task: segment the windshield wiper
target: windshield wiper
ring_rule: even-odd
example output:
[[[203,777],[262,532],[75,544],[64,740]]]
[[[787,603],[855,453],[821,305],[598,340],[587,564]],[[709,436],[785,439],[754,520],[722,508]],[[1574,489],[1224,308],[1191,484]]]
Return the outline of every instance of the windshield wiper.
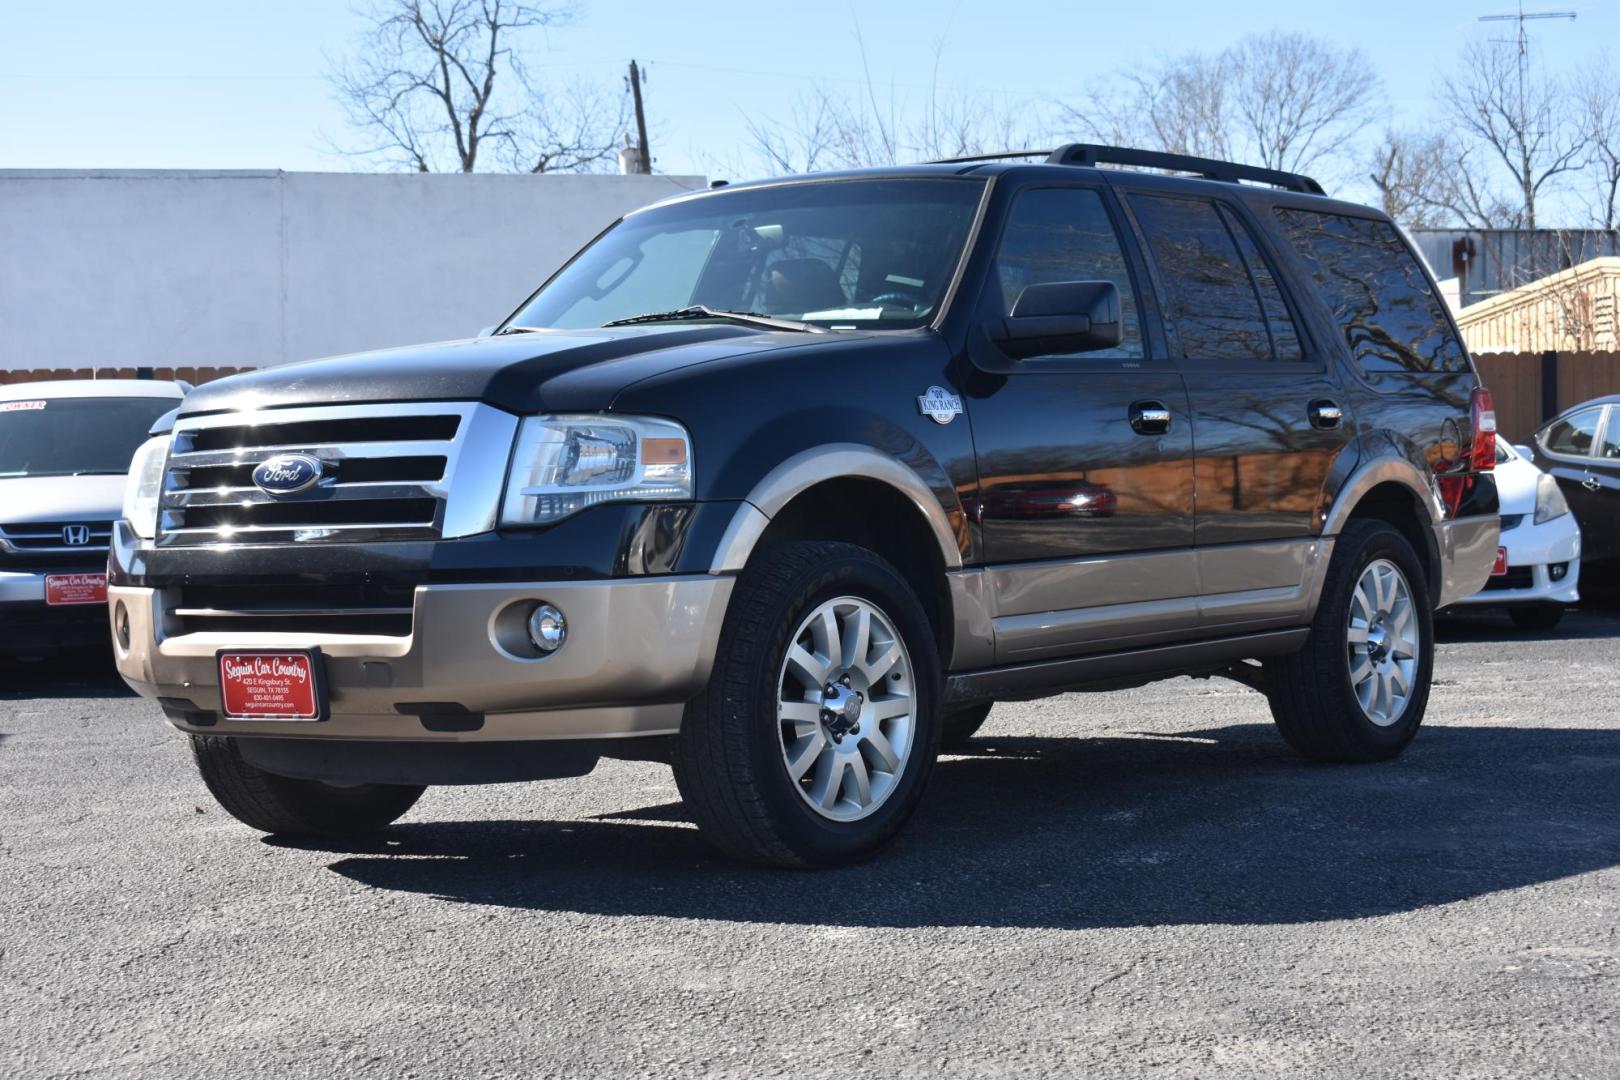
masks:
[[[811,333],[827,333],[827,327],[797,320],[778,318],[754,312],[744,312],[710,308],[705,305],[691,305],[681,308],[612,320],[601,325],[610,327],[659,322],[668,322],[702,318],[722,319],[745,325],[752,325],[766,328]]]

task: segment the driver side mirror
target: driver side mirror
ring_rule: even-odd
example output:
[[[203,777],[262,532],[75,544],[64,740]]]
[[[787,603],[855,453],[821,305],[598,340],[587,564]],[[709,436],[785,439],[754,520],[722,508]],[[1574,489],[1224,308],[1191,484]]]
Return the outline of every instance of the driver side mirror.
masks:
[[[1117,285],[1111,281],[1072,281],[1028,285],[1019,294],[1008,316],[991,324],[990,335],[1005,353],[1017,359],[1046,354],[1065,354],[1113,348],[1122,341],[1121,301]]]

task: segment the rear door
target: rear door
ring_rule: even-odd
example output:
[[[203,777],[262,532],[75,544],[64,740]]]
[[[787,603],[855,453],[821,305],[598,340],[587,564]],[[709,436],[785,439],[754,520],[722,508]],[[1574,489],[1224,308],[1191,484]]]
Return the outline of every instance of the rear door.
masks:
[[[1239,203],[1216,197],[1155,190],[1132,190],[1125,200],[1140,230],[1151,263],[1167,329],[1187,387],[1195,440],[1196,539],[1203,596],[1228,598],[1236,616],[1249,599],[1267,608],[1262,591],[1298,588],[1303,582],[1328,472],[1352,435],[1346,400],[1327,356],[1309,343],[1262,240]],[[1208,601],[1208,624],[1220,624],[1221,599]]]

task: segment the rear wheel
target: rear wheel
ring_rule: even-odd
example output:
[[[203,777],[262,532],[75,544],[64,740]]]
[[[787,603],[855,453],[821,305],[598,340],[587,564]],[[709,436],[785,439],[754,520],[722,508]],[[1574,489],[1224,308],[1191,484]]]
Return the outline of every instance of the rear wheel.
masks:
[[[1557,627],[1564,615],[1563,605],[1551,604],[1536,604],[1511,607],[1508,612],[1512,620],[1519,629],[1534,631],[1549,631]]]
[[[878,849],[900,830],[919,800],[937,754],[939,669],[930,622],[909,586],[894,568],[870,551],[849,544],[794,542],[764,553],[743,572],[731,601],[709,686],[689,708],[675,751],[676,779],[682,795],[706,837],[722,851],[742,860],[781,866],[828,866],[853,861]]]
[[[993,702],[986,702],[949,711],[944,714],[941,721],[941,745],[945,748],[960,747],[969,741],[986,721],[993,706]]]
[[[1265,671],[1272,714],[1284,739],[1303,756],[1322,761],[1368,761],[1389,759],[1399,754],[1415,735],[1425,712],[1431,679],[1433,654],[1432,608],[1424,572],[1409,542],[1396,529],[1380,521],[1353,520],[1338,537],[1308,641],[1297,654],[1266,661]]]
[[[323,836],[352,835],[376,831],[394,822],[414,805],[424,791],[423,786],[371,784],[339,786],[312,780],[289,778],[260,769],[244,760],[234,738],[191,734],[191,748],[200,773],[211,794],[228,813],[250,827],[272,834]]]

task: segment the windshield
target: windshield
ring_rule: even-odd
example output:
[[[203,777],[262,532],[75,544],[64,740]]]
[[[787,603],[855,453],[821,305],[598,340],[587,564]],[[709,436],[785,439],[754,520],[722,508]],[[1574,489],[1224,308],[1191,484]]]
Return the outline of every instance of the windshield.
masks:
[[[630,215],[571,262],[511,319],[509,327],[583,328],[702,305],[714,312],[742,312],[808,322],[831,328],[899,329],[924,325],[932,319],[957,268],[984,185],[977,178],[808,182],[739,190],[684,201]],[[716,315],[684,311],[680,317],[698,320]]]
[[[179,404],[175,399],[151,397],[125,398],[42,398],[0,402],[0,478],[24,476],[63,476],[94,473],[124,474],[155,421]]]

